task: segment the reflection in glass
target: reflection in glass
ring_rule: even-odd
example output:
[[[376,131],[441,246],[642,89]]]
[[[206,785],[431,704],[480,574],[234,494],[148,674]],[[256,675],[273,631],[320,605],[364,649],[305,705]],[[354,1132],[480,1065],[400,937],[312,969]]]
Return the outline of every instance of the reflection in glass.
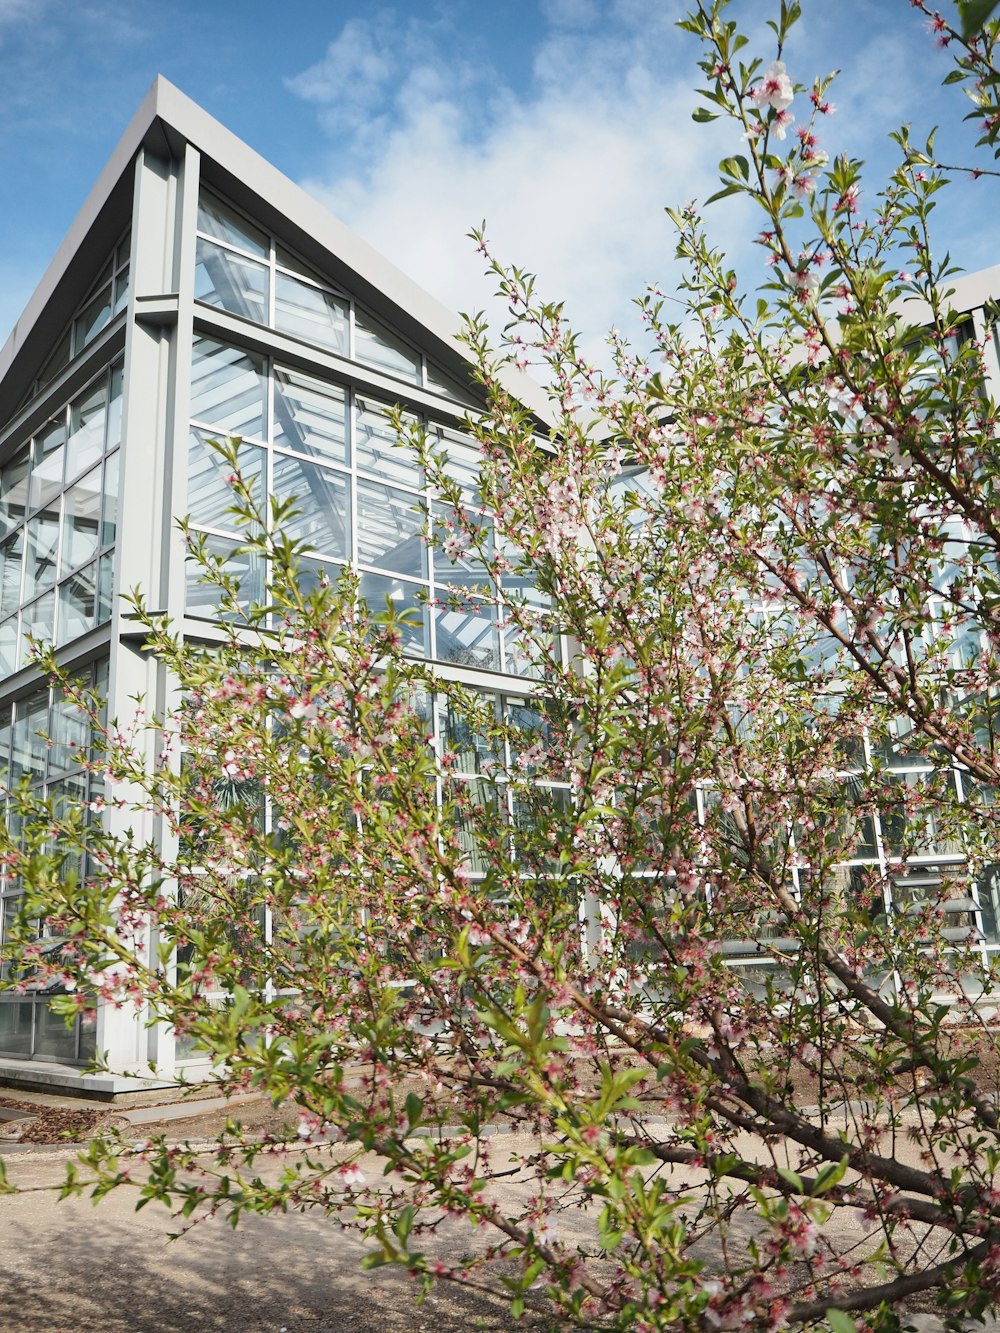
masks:
[[[269,254],[269,241],[265,234],[216,197],[203,191],[200,195],[197,226],[200,232],[241,249],[259,258],[267,259]]]
[[[44,735],[47,729],[49,696],[47,689],[40,689],[17,703],[16,714],[12,737],[12,768],[11,781],[14,786],[24,778],[34,781],[44,777],[47,745]]]
[[[95,622],[96,600],[96,564],[90,564],[81,569],[60,585],[59,592],[59,643],[65,643],[92,628]]]
[[[387,598],[396,617],[405,616],[405,620],[396,620],[404,651],[422,656],[427,655],[429,639],[428,608],[426,602],[426,590],[419,585],[371,573],[363,573],[359,582],[359,595],[367,604],[373,616],[386,611]]]
[[[65,436],[65,422],[60,418],[39,434],[35,439],[34,454],[29,486],[29,509],[34,509],[49,503],[62,487]]]
[[[52,585],[56,576],[56,558],[59,530],[59,513],[57,509],[44,511],[36,515],[27,525],[27,557],[24,598],[32,598],[40,591]]]
[[[23,561],[23,531],[16,531],[0,544],[0,617],[5,617],[16,611],[20,603],[21,572]]]
[[[376,474],[380,480],[420,488],[424,485],[422,473],[415,455],[408,446],[400,441],[399,433],[389,420],[389,407],[369,400],[358,398],[355,403],[354,421],[355,461],[358,468]],[[411,417],[404,417],[404,423],[413,421]]]
[[[206,537],[205,542],[206,553],[222,559],[224,572],[237,580],[239,587],[239,601],[243,606],[261,601],[263,594],[263,565],[260,556],[253,552],[237,551],[237,543],[222,538]],[[193,558],[189,557],[186,570],[186,607],[188,615],[217,619],[223,614],[220,610],[222,591],[218,584],[203,581],[203,567]]]
[[[74,323],[74,355],[81,351],[109,322],[112,316],[111,286],[107,285],[93,300],[77,318]]]
[[[118,493],[119,453],[115,452],[105,461],[102,500],[101,535],[101,545],[105,546],[115,542]]]
[[[29,635],[37,644],[50,644],[54,638],[55,592],[50,591],[22,611],[22,662],[27,662],[30,655]]]
[[[283,522],[282,531],[289,539],[303,542],[312,549],[334,557],[347,558],[350,554],[350,522],[348,510],[348,479],[332,470],[286,456],[275,456],[273,463],[273,489],[275,496],[282,500],[295,498],[295,513]]]
[[[109,452],[120,443],[121,433],[122,400],[123,382],[123,367],[119,365],[112,369],[111,376],[111,390],[107,418],[107,448]]]
[[[4,675],[11,675],[19,666],[18,648],[18,631],[17,618],[15,617],[0,624],[0,672]]]
[[[321,346],[347,357],[349,350],[349,308],[346,302],[325,291],[278,271],[276,277],[274,325],[276,329],[314,345]]]
[[[264,409],[266,386],[264,359],[205,337],[195,336],[193,347],[191,395],[192,414],[198,421],[237,437],[262,435],[264,428]]]
[[[113,560],[113,555],[109,553],[101,557],[99,564],[99,572],[96,617],[97,624],[101,624],[110,619],[112,610]]]
[[[417,383],[421,382],[421,360],[419,354],[372,317],[355,309],[355,352],[357,359]]]
[[[346,431],[346,394],[341,387],[289,369],[275,368],[274,420],[274,442],[277,446],[342,464],[348,463]]]
[[[187,506],[190,519],[197,524],[235,533],[239,531],[239,519],[231,511],[234,501],[233,487],[228,479],[233,473],[232,465],[208,440],[205,432],[192,431],[189,440],[187,480]],[[243,480],[250,486],[257,505],[263,503],[262,480],[266,456],[263,448],[241,443],[236,457]]]
[[[30,1001],[16,1001],[12,1002],[0,1001],[0,1052],[13,1055],[27,1055],[31,1053],[34,1004]],[[16,900],[4,904],[5,912],[8,906],[16,908]]]
[[[424,538],[424,519],[418,499],[413,495],[367,481],[358,481],[357,486],[358,529],[358,558],[361,563],[378,565],[399,574],[420,578],[427,578],[427,550]]]
[[[260,324],[268,324],[268,304],[269,270],[266,266],[236,254],[199,237],[197,244],[195,278],[195,299]]]
[[[428,429],[427,442],[433,452],[444,456],[444,474],[460,486],[462,502],[476,506],[483,504],[479,483],[479,475],[482,458],[479,448],[469,437],[442,426],[433,426]]]
[[[28,452],[26,448],[14,459],[5,466],[0,474],[0,529],[6,530],[22,521],[27,508],[28,480],[30,465]]]
[[[49,773],[77,768],[77,756],[85,755],[89,732],[89,725],[86,717],[77,706],[58,693],[54,696],[51,713],[50,733],[52,745],[49,755]],[[84,780],[83,787],[73,787],[71,794],[79,801],[85,798],[85,775],[78,770],[76,776]]]
[[[63,510],[63,539],[61,557],[61,569],[64,574],[93,558],[98,550],[100,534],[101,486],[101,468],[96,468],[92,473],[66,492]]]
[[[71,405],[69,435],[66,450],[66,479],[71,480],[92,466],[101,456],[104,450],[104,442],[106,407],[105,402],[106,384],[103,378],[98,386]]]
[[[459,607],[435,608],[436,656],[439,660],[465,666],[491,670],[500,670],[500,652],[496,608],[491,604],[468,599]]]

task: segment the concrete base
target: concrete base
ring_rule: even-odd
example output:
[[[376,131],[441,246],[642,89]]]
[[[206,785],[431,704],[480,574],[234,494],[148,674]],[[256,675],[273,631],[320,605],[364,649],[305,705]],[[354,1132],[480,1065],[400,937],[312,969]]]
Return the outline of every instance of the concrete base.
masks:
[[[6,1059],[0,1058],[0,1088],[15,1089],[57,1094],[64,1097],[76,1097],[105,1102],[139,1101],[161,1089],[176,1089],[176,1082],[160,1077],[137,1077],[90,1071],[74,1066],[51,1062]],[[197,1075],[192,1074],[190,1081],[197,1081]]]

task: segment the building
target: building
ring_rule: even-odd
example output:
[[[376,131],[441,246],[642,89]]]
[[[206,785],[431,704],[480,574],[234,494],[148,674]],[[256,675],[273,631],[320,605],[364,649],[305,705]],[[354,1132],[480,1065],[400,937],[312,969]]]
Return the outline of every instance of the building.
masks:
[[[477,456],[461,435],[461,419],[480,402],[453,316],[169,83],[156,80],[0,355],[0,788],[26,778],[53,794],[88,799],[87,776],[72,760],[80,725],[25,659],[28,636],[55,642],[61,660],[106,693],[110,715],[124,718],[137,695],[162,705],[167,686],[119,595],[136,585],[190,637],[209,636],[215,610],[210,588],[193,576],[175,519],[185,513],[222,557],[236,547],[222,463],[204,441],[224,433],[244,437],[243,466],[277,496],[299,498],[294,535],[309,542],[318,566],[355,561],[364,596],[414,611],[410,649],[509,708],[530,694],[527,668],[496,604],[460,610],[434,604],[446,576],[422,539],[422,478],[397,448],[385,414],[395,403],[424,420],[471,486]],[[0,1077],[114,1092],[134,1085],[129,1076],[197,1070],[198,1053],[128,1011],[105,1007],[70,1031],[41,994],[0,992]],[[866,817],[855,859],[844,868],[845,887],[874,867],[888,885],[886,911],[964,881],[964,852],[927,828],[925,852],[899,867],[900,814],[888,809]],[[1000,882],[994,866],[978,886],[947,894],[948,928],[962,938],[975,929],[986,958],[1000,950]],[[930,770],[888,740],[881,746],[865,738],[858,766],[880,757],[902,789],[925,782]],[[955,301],[981,333],[984,300],[1000,290],[1000,268],[959,281]],[[759,940],[733,941],[728,952],[751,986],[772,966]],[[545,423],[548,403],[536,385],[518,378],[513,391]],[[17,911],[17,884],[0,884],[0,938]],[[100,1050],[113,1072],[84,1077],[78,1072]],[[242,586],[251,593],[262,572],[240,556]]]
[[[241,457],[274,493],[300,502],[295,535],[306,538],[324,567],[355,559],[366,597],[415,609],[420,622],[409,647],[502,698],[510,688],[525,690],[513,642],[488,604],[466,613],[426,604],[435,589],[435,562],[422,537],[422,482],[416,466],[394,446],[386,411],[396,403],[425,420],[460,469],[476,460],[457,427],[480,398],[457,340],[458,320],[170,84],[158,78],[119,144],[0,356],[0,785],[27,777],[53,794],[87,798],[87,776],[72,760],[79,723],[26,662],[28,636],[56,643],[61,660],[106,691],[110,716],[125,717],[135,696],[163,700],[164,681],[145,655],[120,593],[137,585],[189,635],[204,635],[214,613],[212,591],[192,576],[175,518],[186,513],[222,555],[235,546],[222,464],[204,438],[230,433],[248,440]],[[46,995],[0,993],[0,1076],[64,1082],[99,1050],[119,1077],[88,1077],[86,1087],[115,1090],[153,1063],[167,1075],[197,1054],[180,1048],[169,1032],[148,1029],[130,1013],[106,1007],[71,1031],[47,1007]],[[546,398],[536,386],[518,380],[517,395],[544,418]],[[17,911],[17,885],[3,886],[2,921],[8,925]],[[245,563],[239,572],[249,592],[261,573]]]

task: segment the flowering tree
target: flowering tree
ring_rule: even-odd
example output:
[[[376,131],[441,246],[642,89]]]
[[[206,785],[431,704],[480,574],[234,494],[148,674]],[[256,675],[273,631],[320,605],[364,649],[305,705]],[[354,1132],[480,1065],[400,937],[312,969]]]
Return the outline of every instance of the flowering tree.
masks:
[[[136,611],[178,688],[165,716],[102,726],[99,701],[64,680],[97,737],[84,763],[107,778],[106,808],[155,819],[155,838],[116,834],[95,809],[57,808],[22,789],[3,863],[26,887],[18,984],[62,983],[62,1007],[135,1002],[209,1053],[225,1089],[259,1088],[296,1109],[279,1176],[259,1166],[264,1147],[231,1129],[211,1152],[155,1143],[141,1152],[147,1172],[125,1171],[131,1148],[95,1141],[69,1189],[129,1183],[189,1217],[310,1207],[366,1230],[376,1261],[506,1294],[514,1314],[539,1307],[571,1326],[625,1330],[809,1325],[893,1327],[904,1297],[935,1291],[956,1317],[983,1314],[1000,1292],[1000,1117],[991,1032],[997,845],[1000,508],[983,328],[967,328],[950,304],[948,267],[933,258],[928,223],[943,172],[901,133],[901,165],[867,212],[857,162],[826,155],[827,80],[799,87],[781,57],[799,6],[782,2],[773,61],[752,56],[720,0],[703,0],[681,25],[700,42],[707,87],[696,119],[729,118],[741,151],[723,161],[721,195],[748,194],[762,210],[769,280],[750,298],[689,207],[673,214],[687,274],[676,321],[657,292],[643,300],[651,357],[617,344],[615,381],[585,364],[558,308],[537,301],[531,279],[488,258],[513,315],[499,351],[476,320],[467,334],[489,406],[470,426],[482,449],[478,488],[498,535],[468,516],[466,484],[419,433],[406,436],[454,517],[431,538],[498,592],[534,683],[523,704],[505,710],[405,654],[406,620],[359,603],[354,577],[305,585],[282,505],[263,513],[239,473],[239,442],[227,442],[246,547],[270,562],[267,605],[248,605],[225,567],[193,538],[192,551],[219,592],[222,642],[186,643],[136,598]],[[994,138],[994,23],[967,39],[942,22]],[[549,439],[502,385],[505,365],[544,365],[557,427]],[[535,1135],[517,1204],[494,1193],[499,1122]],[[488,1246],[450,1265],[429,1256],[428,1237],[448,1215],[484,1228]]]

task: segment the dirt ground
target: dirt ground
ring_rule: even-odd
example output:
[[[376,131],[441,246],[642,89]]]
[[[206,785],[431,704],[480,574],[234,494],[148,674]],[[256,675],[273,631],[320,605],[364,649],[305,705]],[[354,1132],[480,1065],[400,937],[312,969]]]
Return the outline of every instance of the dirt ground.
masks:
[[[299,1108],[288,1103],[276,1107],[263,1095],[255,1101],[243,1101],[227,1110],[198,1111],[198,1099],[205,1096],[200,1088],[190,1102],[190,1114],[174,1115],[162,1120],[150,1119],[131,1125],[126,1115],[128,1106],[84,1107],[68,1097],[59,1105],[44,1104],[0,1091],[0,1142],[13,1140],[23,1144],[51,1145],[85,1141],[104,1127],[119,1129],[128,1137],[154,1138],[159,1136],[196,1141],[213,1139],[223,1132],[229,1119],[239,1122],[248,1136],[283,1138],[294,1132]],[[982,1092],[1000,1098],[1000,1037],[957,1032],[950,1038],[955,1053],[968,1051],[976,1056],[975,1078]],[[814,1105],[820,1097],[819,1081],[797,1065],[790,1070],[791,1097],[796,1106]],[[659,1112],[659,1095],[655,1086],[639,1096],[652,1116]],[[414,1081],[412,1088],[427,1100],[427,1086]],[[399,1097],[405,1097],[409,1087],[404,1079],[398,1086]],[[914,1090],[901,1081],[900,1096]],[[31,1119],[10,1120],[6,1117],[20,1113]],[[180,1101],[165,1094],[164,1100]],[[508,1124],[500,1128],[518,1128]]]

